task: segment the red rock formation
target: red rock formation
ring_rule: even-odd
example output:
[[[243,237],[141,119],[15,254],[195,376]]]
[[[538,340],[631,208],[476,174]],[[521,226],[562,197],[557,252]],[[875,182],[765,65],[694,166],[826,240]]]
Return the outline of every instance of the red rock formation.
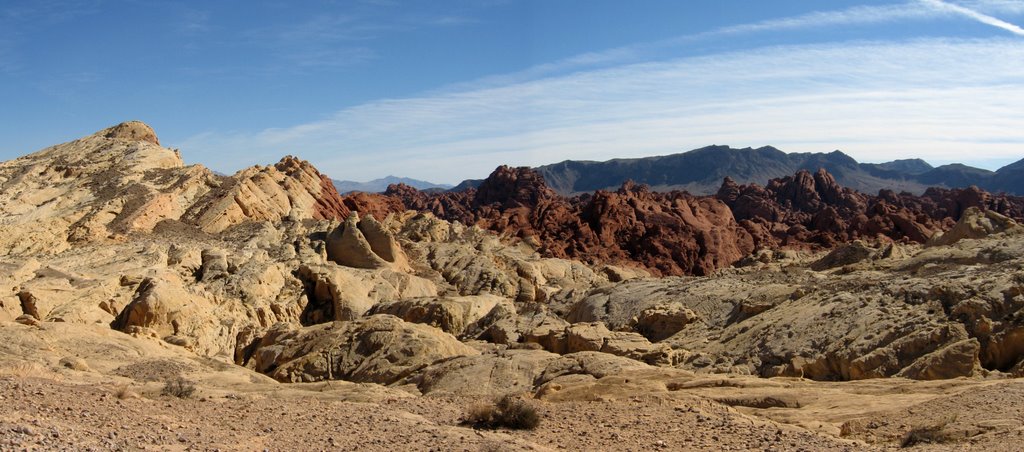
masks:
[[[581,217],[598,236],[594,246],[599,247],[603,244],[613,244],[624,252],[625,257],[664,274],[692,274],[703,275],[729,265],[754,250],[753,237],[736,222],[727,205],[711,197],[697,198],[683,192],[656,193],[649,190],[647,186],[627,182],[616,193],[598,192],[582,205]]]
[[[499,208],[504,210],[522,207],[532,208],[543,202],[559,198],[557,194],[546,185],[541,174],[527,167],[512,168],[504,165],[499,167],[477,188],[473,200],[473,206],[477,208],[484,207]]]
[[[401,200],[402,204],[406,209],[434,213],[436,216],[454,221],[459,221],[465,224],[474,224],[475,218],[472,209],[472,200],[475,195],[476,191],[472,189],[464,192],[449,192],[431,195],[404,184],[391,184],[383,195]]]
[[[428,211],[444,219],[472,224],[532,243],[545,256],[579,259],[587,262],[642,266],[658,274],[674,275],[687,274],[704,275],[731,265],[758,248],[826,248],[857,239],[925,242],[936,232],[949,229],[967,207],[977,206],[1020,219],[1024,198],[991,195],[974,187],[966,189],[931,189],[921,196],[884,190],[874,197],[840,186],[832,175],[823,170],[813,173],[802,171],[794,175],[770,181],[764,188],[756,184],[740,185],[726,177],[716,196],[696,197],[678,191],[658,193],[628,181],[616,192],[600,191],[571,198],[560,197],[545,184],[541,176],[531,169],[502,166],[495,170],[476,190],[428,194],[402,184],[390,186],[383,195],[357,193],[343,198],[347,208],[379,216],[407,209]]]
[[[829,173],[819,170],[815,175],[802,171],[791,177],[773,180],[764,188],[757,185],[739,186],[729,179],[725,180],[716,197],[729,205],[738,220],[752,220],[753,225],[743,223],[755,238],[758,247],[791,246],[801,243],[828,247],[855,239],[875,239],[882,236],[892,239],[923,243],[937,232],[946,230],[953,226],[964,210],[973,206],[990,209],[1012,217],[1020,217],[1024,199],[1005,196],[994,196],[975,187],[960,189],[931,188],[921,196],[882,190],[875,196],[866,195],[838,185]],[[771,239],[757,233],[766,228],[772,232]]]
[[[342,201],[345,207],[349,211],[359,212],[362,215],[371,215],[378,219],[383,220],[389,213],[402,212],[407,209],[400,198],[385,196],[378,194],[359,192],[355,192],[343,197]]]
[[[594,263],[603,262],[642,266],[661,274],[706,274],[730,264],[754,250],[754,239],[736,222],[727,206],[714,198],[697,198],[681,192],[655,193],[646,187],[628,183],[616,192],[603,191],[572,198],[561,197],[548,187],[539,174],[528,168],[513,168],[501,166],[477,189],[464,192],[429,195],[403,185],[392,185],[382,197],[400,201],[405,208],[431,212],[440,217],[486,228],[508,237],[518,237],[535,244],[541,253],[548,256],[578,259]]]

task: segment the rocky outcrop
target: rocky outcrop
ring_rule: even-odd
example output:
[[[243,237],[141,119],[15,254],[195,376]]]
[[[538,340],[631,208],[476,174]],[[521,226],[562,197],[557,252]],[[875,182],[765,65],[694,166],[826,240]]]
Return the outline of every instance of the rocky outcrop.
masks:
[[[960,219],[954,227],[945,233],[938,234],[927,243],[930,246],[950,245],[964,239],[976,239],[985,237],[992,234],[1019,234],[1024,233],[1024,228],[1012,219],[991,210],[983,211],[977,207],[972,206],[965,210]]]
[[[54,146],[14,160],[0,163],[0,210],[5,213],[0,222],[6,233],[0,240],[0,252],[11,254],[57,253],[75,244],[117,239],[127,234],[152,232],[161,223],[183,224],[208,233],[216,233],[245,222],[293,219],[340,219],[350,213],[330,181],[307,162],[288,156],[273,166],[249,168],[229,177],[217,176],[202,166],[185,166],[177,151],[161,147],[152,128],[134,120],[74,141]]]
[[[920,196],[883,190],[876,196],[865,195],[839,186],[833,177],[821,169],[813,175],[803,170],[795,176],[772,180],[765,188],[754,184],[739,186],[730,180],[724,182],[716,197],[728,204],[736,217],[755,239],[758,247],[769,248],[806,245],[830,247],[856,239],[877,240],[880,236],[887,239],[924,243],[937,233],[949,229],[967,208],[976,207],[1011,214],[1017,213],[1024,202],[1021,198],[991,195],[974,187],[963,189],[930,189]]]
[[[74,243],[103,239],[134,231],[148,231],[158,221],[180,217],[186,205],[199,197],[212,176],[208,171],[185,167],[179,155],[174,151],[160,147],[151,129],[140,123],[126,123],[74,141],[54,146],[20,158],[0,163],[0,225],[4,232],[0,240],[0,252],[6,255],[27,255],[39,253],[57,253],[69,248]]]
[[[431,365],[407,379],[408,383],[415,384],[423,394],[438,393],[450,393],[464,396],[489,397],[511,393],[541,389],[538,395],[556,392],[561,389],[561,384],[551,382],[590,381],[628,371],[649,371],[650,367],[638,361],[598,352],[579,352],[562,356],[541,350],[502,350],[478,355],[457,357]]]
[[[677,302],[656,305],[642,310],[632,323],[634,329],[652,342],[657,342],[670,337],[681,331],[689,324],[700,321],[700,316],[690,309]]]
[[[732,263],[753,250],[754,242],[749,233],[737,224],[725,204],[710,198],[696,198],[680,192],[656,193],[646,187],[628,183],[615,192],[600,191],[594,194],[571,198],[560,197],[545,185],[542,176],[527,168],[499,167],[477,190],[428,196],[407,187],[393,187],[384,195],[399,198],[408,209],[429,211],[442,218],[480,226],[506,236],[520,238],[546,256],[577,259],[592,263],[620,263],[641,266],[660,274],[707,274]]]
[[[892,242],[878,247],[874,247],[860,240],[856,240],[849,243],[838,246],[816,261],[811,263],[809,269],[820,271],[849,266],[866,262],[874,262],[901,257],[901,248]]]
[[[298,329],[284,325],[275,326],[261,341],[253,353],[252,367],[282,382],[303,382],[342,379],[350,381],[391,384],[429,365],[444,359],[479,354],[476,350],[460,342],[453,336],[427,325],[408,323],[389,315],[376,315],[352,322],[334,322]]]
[[[435,297],[439,294],[437,286],[429,280],[406,273],[385,269],[377,271],[353,271],[333,265],[301,265],[295,274],[304,285],[308,301],[302,315],[302,323],[308,325],[333,321],[354,320],[366,314],[373,306],[382,301],[421,297]]]
[[[781,247],[819,250],[855,240],[926,242],[933,236],[952,227],[966,209],[976,207],[1015,218],[1024,215],[1024,198],[989,194],[973,186],[965,189],[929,189],[921,196],[882,190],[875,197],[840,186],[832,175],[822,169],[815,172],[801,171],[792,176],[772,180],[766,185],[739,185],[727,177],[714,197],[694,197],[682,192],[655,193],[645,186],[628,182],[615,192],[603,191],[566,198],[549,189],[540,175],[527,168],[500,167],[477,188],[455,193],[425,194],[407,186],[392,186],[382,197],[400,202],[402,208],[430,212],[439,217],[492,230],[504,236],[518,238],[548,256],[583,260],[589,263],[608,263],[642,267],[661,275],[706,275],[730,266],[759,249],[777,249]]]
[[[99,132],[103,137],[117,140],[130,141],[128,142],[136,141],[148,142],[159,146],[160,144],[155,132],[150,126],[140,121],[128,121]]]
[[[321,174],[309,163],[291,156],[287,156],[273,166],[257,166],[245,169],[228,178],[221,179],[219,185],[215,187],[196,203],[189,207],[182,220],[210,233],[220,232],[230,227],[248,221],[280,221],[288,218],[339,219],[350,213],[327,177]]]
[[[509,299],[493,295],[475,295],[473,296],[433,298],[409,298],[400,300],[378,303],[371,309],[370,314],[388,314],[396,316],[408,322],[425,324],[433,326],[458,337],[464,334],[467,330],[480,328],[479,322],[497,309],[507,312],[515,312],[515,307]]]
[[[525,334],[525,342],[538,344],[551,353],[566,354],[592,351],[630,358],[650,364],[671,366],[681,361],[683,354],[665,345],[653,344],[637,332],[611,331],[601,322],[572,324],[562,327],[556,324],[542,324]]]
[[[457,357],[430,365],[407,379],[409,383],[415,384],[418,390],[423,394],[438,393],[448,393],[474,397],[491,397],[516,392],[531,391],[535,388],[539,377],[551,363],[559,359],[559,355],[540,350],[504,350],[499,352]]]
[[[391,267],[405,271],[409,270],[408,260],[392,233],[370,215],[360,220],[356,212],[352,212],[343,223],[328,234],[326,241],[328,259],[342,265],[351,267],[369,269]]]

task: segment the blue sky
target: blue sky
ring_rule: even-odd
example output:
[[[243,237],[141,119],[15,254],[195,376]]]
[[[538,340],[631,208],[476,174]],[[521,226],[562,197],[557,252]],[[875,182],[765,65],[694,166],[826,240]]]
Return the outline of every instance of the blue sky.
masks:
[[[249,165],[273,163],[287,153],[302,156],[336,179],[366,180],[393,174],[447,183],[484,176],[499,164],[538,165],[569,159],[597,160],[667,154],[719,143],[738,147],[772,145],[793,153],[841,150],[864,162],[920,157],[935,164],[962,162],[992,169],[1024,158],[1024,13],[1024,0],[784,1],[604,1],[600,0],[282,1],[3,0],[0,9],[0,160],[10,159],[132,118],[153,125],[165,146],[180,148],[185,159],[228,174]]]

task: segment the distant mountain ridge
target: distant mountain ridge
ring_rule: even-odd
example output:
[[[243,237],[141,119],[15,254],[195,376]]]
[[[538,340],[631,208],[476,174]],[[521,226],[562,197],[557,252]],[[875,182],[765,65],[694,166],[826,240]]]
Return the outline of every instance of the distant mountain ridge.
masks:
[[[649,185],[657,191],[684,190],[694,194],[711,194],[717,191],[726,176],[741,184],[755,183],[759,184],[803,170],[815,171],[822,167],[835,176],[839,183],[865,193],[875,193],[882,188],[919,194],[931,186],[953,188],[974,185],[987,190],[1019,195],[1024,193],[1024,159],[994,172],[959,164],[935,167],[920,159],[906,159],[877,164],[859,162],[838,150],[827,153],[786,153],[771,146],[741,149],[714,145],[682,153],[644,158],[616,159],[601,162],[569,160],[536,168],[551,188],[563,195],[615,189],[627,180]]]
[[[331,180],[338,192],[343,194],[353,192],[381,193],[385,191],[389,185],[401,183],[415,188],[419,190],[447,190],[452,188],[452,185],[444,184],[437,184],[430,182],[410,178],[393,176],[386,177],[364,182]]]

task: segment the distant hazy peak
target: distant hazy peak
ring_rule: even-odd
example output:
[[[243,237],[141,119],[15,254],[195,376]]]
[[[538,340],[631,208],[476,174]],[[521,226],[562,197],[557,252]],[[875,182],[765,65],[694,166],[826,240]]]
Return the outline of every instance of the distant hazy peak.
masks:
[[[387,190],[387,186],[395,184],[404,184],[420,190],[435,189],[448,189],[453,187],[447,184],[440,184],[404,177],[390,175],[385,177],[365,182],[332,180],[336,188],[339,193],[346,193],[358,191],[372,193],[381,193]]]

